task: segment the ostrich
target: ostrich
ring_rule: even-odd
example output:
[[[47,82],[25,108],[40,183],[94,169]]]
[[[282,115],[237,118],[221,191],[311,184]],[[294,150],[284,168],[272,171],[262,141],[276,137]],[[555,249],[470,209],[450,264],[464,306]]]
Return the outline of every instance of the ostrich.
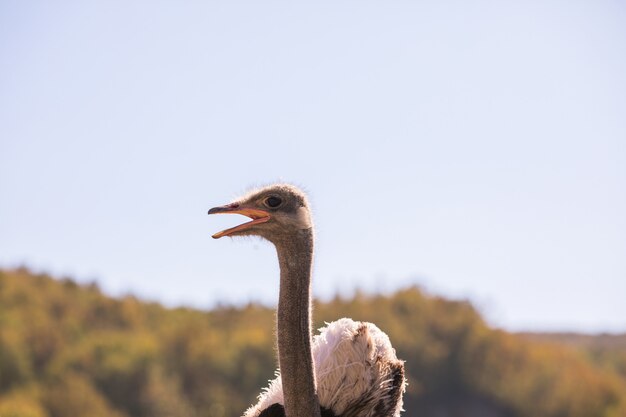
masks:
[[[216,233],[212,237],[257,235],[273,243],[277,252],[280,270],[280,288],[277,315],[278,359],[280,372],[259,397],[258,403],[247,410],[243,417],[398,417],[402,409],[402,396],[405,390],[404,363],[398,359],[387,335],[373,324],[344,318],[328,324],[315,337],[311,338],[311,270],[313,258],[313,226],[306,195],[296,187],[286,184],[278,184],[256,190],[227,205],[209,209],[209,214],[230,213],[245,215],[253,220],[238,226]]]

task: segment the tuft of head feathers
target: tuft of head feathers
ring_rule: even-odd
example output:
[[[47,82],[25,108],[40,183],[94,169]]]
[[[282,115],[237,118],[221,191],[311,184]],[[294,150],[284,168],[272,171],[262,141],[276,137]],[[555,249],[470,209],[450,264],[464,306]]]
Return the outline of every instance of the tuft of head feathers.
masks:
[[[273,193],[288,195],[292,196],[297,201],[300,206],[309,208],[309,202],[306,193],[301,188],[289,183],[275,183],[251,189],[245,193],[234,199],[234,201],[242,203],[256,200],[261,197],[266,195],[270,195]]]

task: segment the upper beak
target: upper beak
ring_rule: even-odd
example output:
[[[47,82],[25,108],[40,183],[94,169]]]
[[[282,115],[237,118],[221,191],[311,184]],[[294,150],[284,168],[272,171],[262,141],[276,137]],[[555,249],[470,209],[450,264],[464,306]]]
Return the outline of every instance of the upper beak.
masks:
[[[221,231],[211,236],[216,239],[225,236],[227,236],[235,232],[248,229],[256,224],[267,222],[270,218],[270,214],[263,210],[254,208],[244,207],[236,203],[226,205],[212,208],[208,212],[208,214],[239,214],[244,215],[252,219],[252,221],[244,223],[238,226]]]

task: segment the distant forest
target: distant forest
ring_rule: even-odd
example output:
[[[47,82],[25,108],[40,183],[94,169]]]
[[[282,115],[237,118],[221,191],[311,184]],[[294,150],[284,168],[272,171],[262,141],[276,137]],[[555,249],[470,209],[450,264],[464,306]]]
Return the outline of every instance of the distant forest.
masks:
[[[22,269],[0,271],[0,417],[239,417],[273,376],[276,368],[273,309],[254,304],[238,307],[222,307],[207,311],[182,308],[170,309],[132,297],[112,298],[103,294],[96,285],[80,285],[69,279],[57,279]],[[408,288],[387,296],[357,294],[351,299],[338,298],[326,303],[315,303],[315,327],[344,316],[374,322],[390,336],[399,357],[406,360],[408,385],[403,416],[446,417],[626,417],[626,335],[512,334],[490,328],[471,304],[428,295],[417,288]]]

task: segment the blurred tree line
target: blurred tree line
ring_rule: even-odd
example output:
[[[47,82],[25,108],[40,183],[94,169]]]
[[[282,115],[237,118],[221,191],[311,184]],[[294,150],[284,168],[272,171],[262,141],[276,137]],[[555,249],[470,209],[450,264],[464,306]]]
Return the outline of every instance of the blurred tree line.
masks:
[[[208,312],[183,308],[169,309],[129,297],[114,299],[103,295],[96,285],[79,285],[70,279],[59,280],[22,269],[0,271],[0,417],[214,417],[241,416],[275,372],[274,311],[254,303],[243,307],[220,307]],[[528,417],[626,417],[626,346],[620,342],[568,343],[559,335],[515,335],[489,328],[470,304],[426,295],[415,287],[385,297],[356,293],[352,299],[338,299],[315,305],[316,326],[344,316],[374,322],[390,336],[400,358],[405,359],[409,385],[405,400],[405,416]]]

